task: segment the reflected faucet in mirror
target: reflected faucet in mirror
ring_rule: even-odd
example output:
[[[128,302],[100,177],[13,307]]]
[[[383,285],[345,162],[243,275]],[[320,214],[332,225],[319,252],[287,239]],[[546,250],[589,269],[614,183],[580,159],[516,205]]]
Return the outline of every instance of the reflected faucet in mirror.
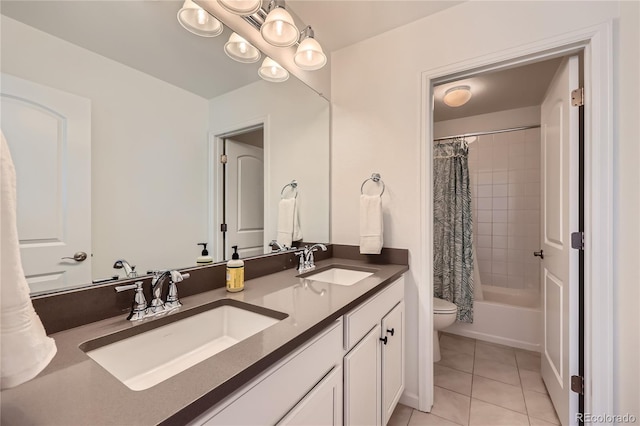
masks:
[[[287,247],[286,245],[282,244],[275,240],[272,240],[269,244],[269,245],[272,249],[272,253],[275,252],[284,252],[290,250],[294,250],[297,248],[295,247]]]
[[[122,259],[118,260],[114,263],[113,268],[118,269],[124,269],[125,275],[128,278],[134,278],[138,276],[138,274],[135,270],[135,265],[130,265],[126,260]]]

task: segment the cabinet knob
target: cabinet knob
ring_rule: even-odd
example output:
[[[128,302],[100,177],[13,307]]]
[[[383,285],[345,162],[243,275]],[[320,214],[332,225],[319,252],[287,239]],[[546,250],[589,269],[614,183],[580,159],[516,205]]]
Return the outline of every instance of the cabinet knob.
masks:
[[[388,331],[386,332],[392,335],[390,336],[394,336],[395,328],[393,328],[385,330]]]
[[[388,339],[386,336],[383,338],[378,339],[384,343],[384,345],[387,345],[387,341]]]

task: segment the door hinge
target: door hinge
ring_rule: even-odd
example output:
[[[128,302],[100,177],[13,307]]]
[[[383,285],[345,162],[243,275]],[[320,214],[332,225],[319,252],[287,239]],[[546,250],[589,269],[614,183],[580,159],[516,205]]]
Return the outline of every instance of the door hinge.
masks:
[[[583,106],[584,104],[584,88],[581,87],[576,89],[571,92],[571,102],[572,106]]]
[[[583,395],[584,393],[584,378],[581,376],[580,376],[575,375],[571,376],[571,390],[576,393]]]
[[[227,164],[228,159],[226,154],[222,154],[220,157],[220,163],[225,164]]]
[[[572,233],[571,234],[571,247],[574,249],[580,250],[584,250],[584,232],[574,232]]]
[[[220,227],[220,231],[223,232],[227,232],[227,224],[221,224]]]

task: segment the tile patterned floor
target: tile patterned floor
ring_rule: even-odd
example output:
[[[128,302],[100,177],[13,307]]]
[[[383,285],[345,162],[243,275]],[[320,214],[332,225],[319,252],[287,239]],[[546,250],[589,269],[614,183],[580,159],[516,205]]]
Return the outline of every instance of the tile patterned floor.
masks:
[[[431,413],[424,413],[399,404],[387,425],[394,426],[433,425],[495,426],[499,425],[512,426],[531,426],[556,425],[560,424],[540,374],[540,354],[441,332],[440,340],[442,360],[434,365],[434,403]]]

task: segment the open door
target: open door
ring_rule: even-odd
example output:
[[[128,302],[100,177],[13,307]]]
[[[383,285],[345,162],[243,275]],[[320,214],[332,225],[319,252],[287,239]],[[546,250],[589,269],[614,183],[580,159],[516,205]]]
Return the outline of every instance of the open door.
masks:
[[[1,114],[2,129],[6,138],[17,173],[17,223],[21,257],[25,275],[32,293],[77,286],[91,283],[91,100],[2,73]]]
[[[579,87],[579,57],[573,56],[565,59],[560,66],[549,88],[541,107],[542,163],[542,207],[541,222],[542,248],[541,267],[543,298],[543,334],[541,368],[542,376],[561,423],[565,425],[577,423],[578,395],[571,391],[571,375],[578,375],[578,282],[579,276],[578,251],[571,248],[571,233],[578,230],[579,206],[579,109],[571,105],[571,91]]]

